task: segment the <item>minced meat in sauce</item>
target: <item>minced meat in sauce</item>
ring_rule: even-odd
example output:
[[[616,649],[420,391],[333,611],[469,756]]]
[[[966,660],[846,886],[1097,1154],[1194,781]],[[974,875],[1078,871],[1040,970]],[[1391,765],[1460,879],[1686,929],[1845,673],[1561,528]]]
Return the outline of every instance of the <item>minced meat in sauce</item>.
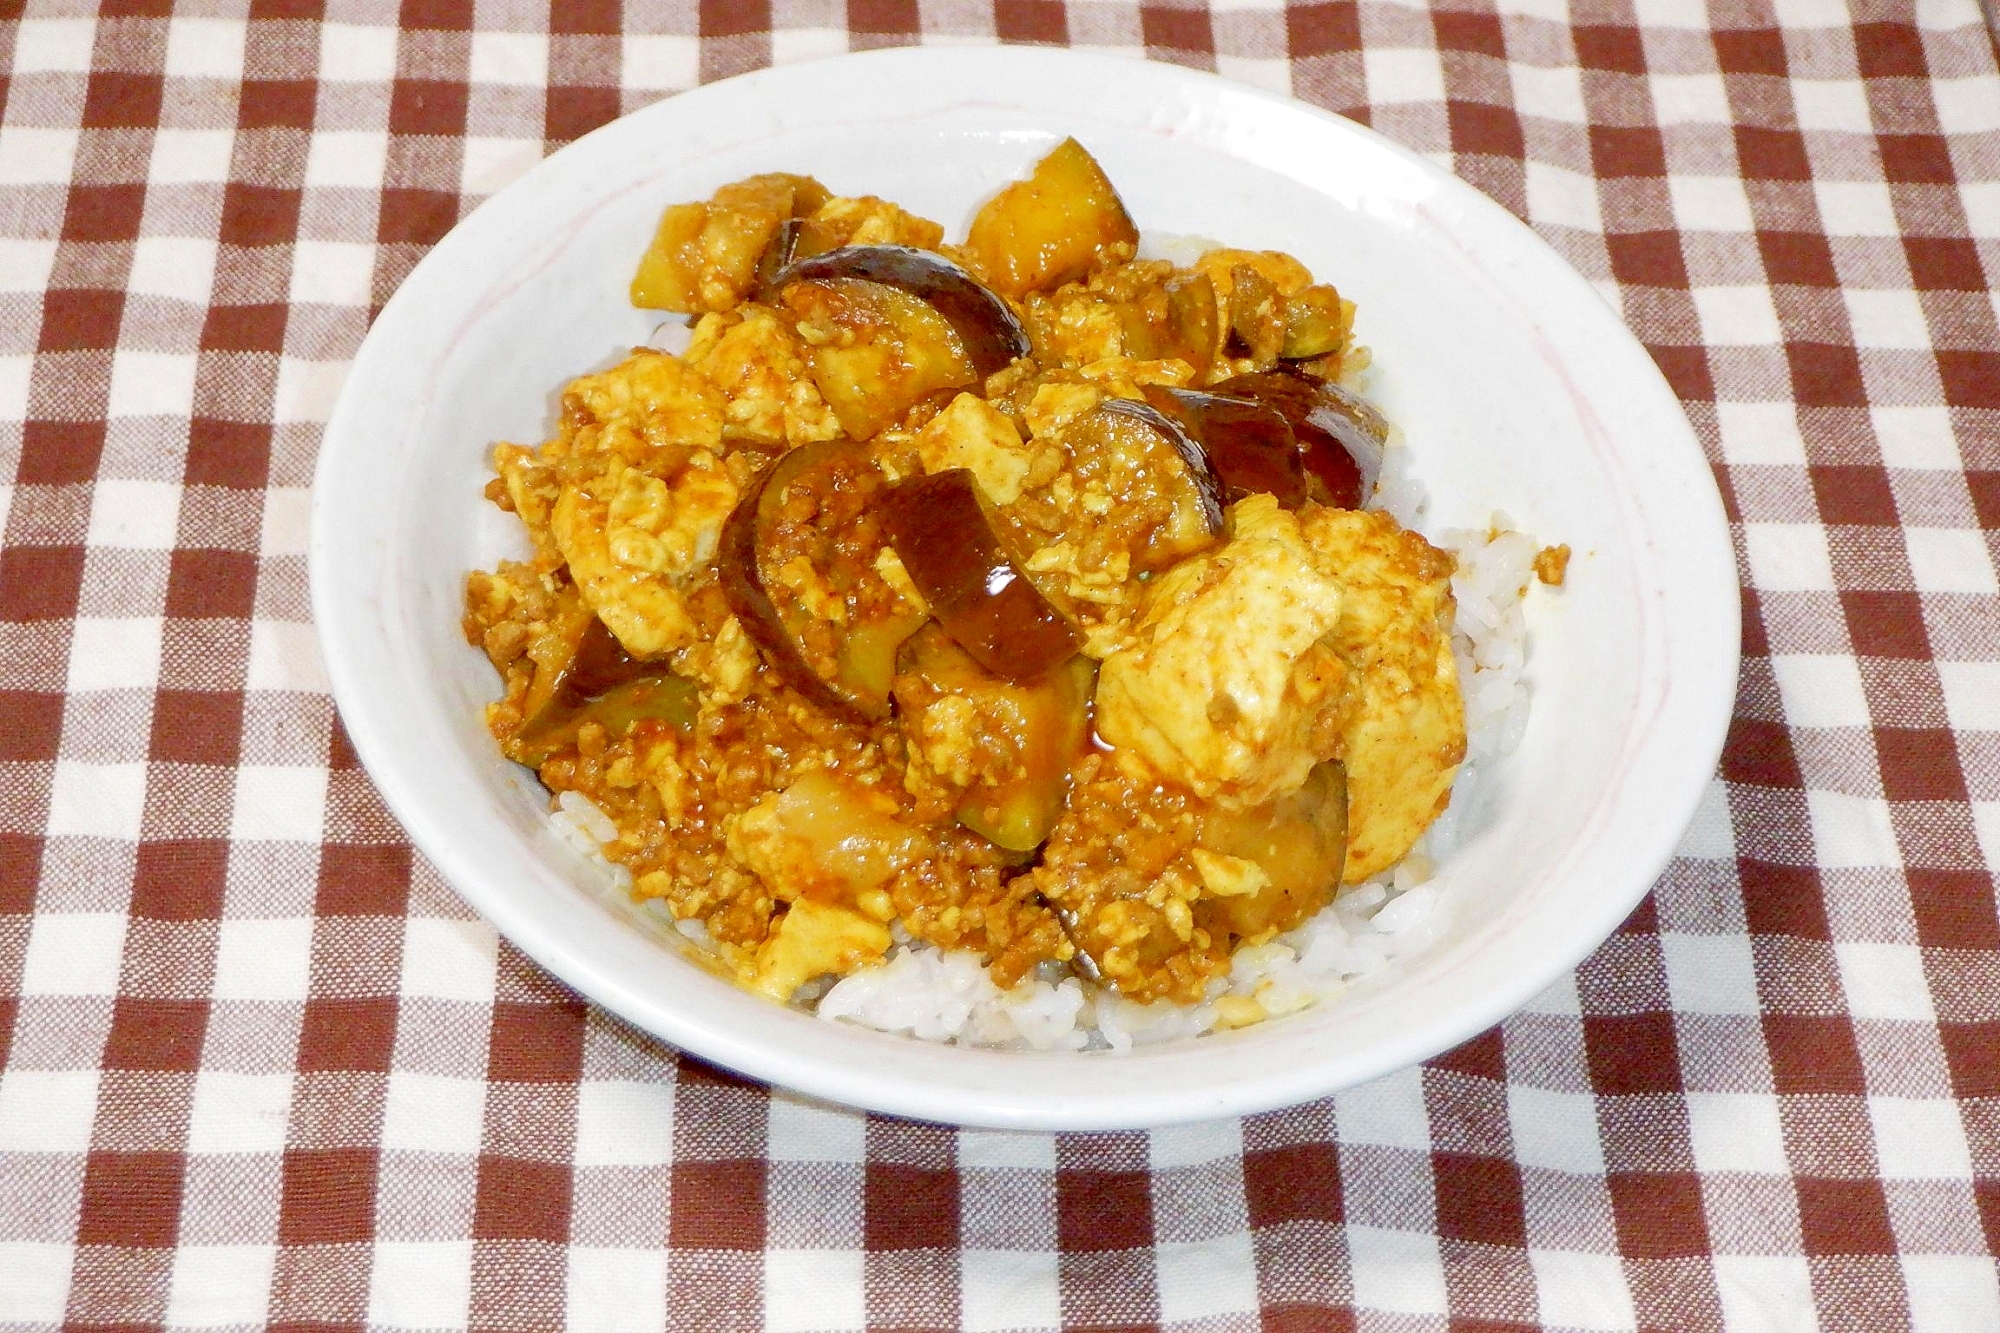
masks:
[[[981,955],[1003,988],[1041,968],[1069,969],[1139,1000],[1196,1001],[1238,947],[1295,927],[1339,890],[1395,862],[1444,805],[1465,741],[1451,646],[1450,558],[1360,502],[1386,427],[1341,385],[1364,365],[1348,304],[1288,255],[1215,249],[1189,266],[1134,258],[1138,233],[1096,161],[1070,140],[980,209],[962,246],[944,246],[942,228],[877,198],[837,198],[806,176],[758,176],[667,211],[633,285],[635,303],[699,316],[684,354],[647,349],[565,388],[555,436],[537,447],[499,445],[487,496],[527,527],[534,554],[467,578],[464,628],[505,679],[486,721],[506,754],[596,805],[619,831],[603,852],[631,872],[633,892],[704,926],[726,971],[775,999],[880,961],[899,935]]]

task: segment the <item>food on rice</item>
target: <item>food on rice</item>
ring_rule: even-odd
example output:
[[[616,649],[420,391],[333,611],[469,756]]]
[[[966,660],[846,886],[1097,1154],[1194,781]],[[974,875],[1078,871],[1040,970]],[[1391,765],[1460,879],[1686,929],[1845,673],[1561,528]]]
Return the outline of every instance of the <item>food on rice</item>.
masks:
[[[467,578],[464,628],[506,681],[486,720],[506,755],[535,769],[575,828],[743,986],[836,1016],[940,1039],[1069,1048],[1235,1025],[1300,1007],[1381,958],[1425,916],[1413,848],[1447,805],[1467,751],[1467,698],[1479,723],[1519,713],[1518,599],[1528,569],[1559,582],[1567,553],[1528,553],[1488,617],[1511,649],[1455,634],[1456,589],[1503,534],[1469,538],[1457,560],[1384,511],[1410,489],[1383,419],[1345,387],[1367,361],[1351,336],[1353,307],[1288,255],[1212,248],[1185,265],[1137,257],[1134,224],[1090,154],[1069,140],[978,212],[963,246],[943,245],[943,228],[877,198],[839,198],[806,176],[760,175],[667,211],[631,285],[636,304],[696,315],[684,353],[645,348],[566,387],[555,435],[537,447],[498,445],[488,498],[521,518],[533,554]]]

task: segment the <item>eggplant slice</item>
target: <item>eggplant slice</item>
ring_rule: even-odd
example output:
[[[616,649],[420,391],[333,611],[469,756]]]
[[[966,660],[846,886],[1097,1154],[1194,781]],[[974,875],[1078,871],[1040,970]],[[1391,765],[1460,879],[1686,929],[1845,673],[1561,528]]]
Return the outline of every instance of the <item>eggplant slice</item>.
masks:
[[[659,664],[631,658],[601,621],[593,617],[584,631],[574,655],[557,680],[546,702],[504,745],[504,752],[515,761],[537,769],[564,748],[573,744],[585,723],[596,722],[614,737],[622,736],[641,720],[659,720],[684,732],[692,728],[698,704],[695,685]]]
[[[722,530],[717,556],[724,599],[754,645],[782,679],[807,699],[831,712],[866,721],[888,717],[896,654],[900,644],[928,618],[896,598],[873,570],[853,560],[854,549],[879,549],[877,500],[886,481],[849,441],[839,440],[801,445],[767,467],[744,493]],[[817,550],[796,552],[849,602],[849,618],[837,627],[812,616],[792,594],[774,585],[772,560],[766,557],[775,533],[786,527],[816,532],[825,541]],[[810,524],[796,524],[784,517],[788,488],[800,484],[814,493],[819,510]]]
[[[889,491],[883,504],[885,529],[900,561],[944,630],[981,666],[1010,682],[1032,681],[1067,661],[1082,645],[1082,635],[1033,584],[1016,563],[985,498],[969,469],[955,469],[903,480]]]
[[[1305,470],[1325,493],[1313,497],[1338,508],[1358,508],[1371,491],[1380,472],[1382,456],[1390,430],[1389,423],[1370,403],[1340,386],[1292,367],[1238,375],[1212,386],[1211,393],[1259,401],[1280,413],[1292,427]]]
[[[1112,412],[1140,421],[1167,439],[1180,457],[1194,486],[1204,522],[1212,535],[1221,536],[1225,530],[1226,485],[1213,468],[1208,450],[1188,429],[1149,402],[1123,398],[1108,398],[1099,404],[1098,410]]]
[[[1308,497],[1305,464],[1293,429],[1281,411],[1252,397],[1148,385],[1147,399],[1184,427],[1191,438],[1202,447],[1211,470],[1222,485],[1224,504],[1232,503],[1248,494],[1271,493],[1285,509],[1298,509]]]
[[[773,290],[793,281],[856,278],[895,287],[932,304],[959,335],[967,354],[981,378],[999,371],[1031,351],[1028,334],[1004,299],[983,285],[962,267],[931,251],[895,245],[862,245],[841,247],[805,257],[785,265],[770,282]]]

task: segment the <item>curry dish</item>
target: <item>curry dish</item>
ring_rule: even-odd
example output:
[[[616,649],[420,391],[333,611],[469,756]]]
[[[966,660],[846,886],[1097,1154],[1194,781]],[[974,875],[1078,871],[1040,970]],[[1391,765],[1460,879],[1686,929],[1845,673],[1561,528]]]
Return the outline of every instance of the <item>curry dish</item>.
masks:
[[[1066,970],[1139,1001],[1196,1002],[1240,946],[1273,938],[1400,859],[1444,806],[1465,748],[1464,712],[1451,650],[1453,558],[1364,504],[1388,426],[1348,388],[1366,359],[1351,337],[1353,306],[1287,254],[1214,248],[1185,265],[1137,257],[1138,231],[1095,159],[1069,140],[979,209],[962,244],[887,200],[837,197],[807,176],[759,175],[667,211],[631,285],[636,305],[690,315],[691,340],[679,355],[648,348],[566,385],[554,436],[537,446],[498,445],[487,495],[525,525],[533,555],[468,577],[464,629],[505,678],[486,718],[505,755],[534,769],[551,792],[579,792],[617,826],[604,854],[630,870],[634,892],[704,926],[721,968],[781,1002],[880,961],[900,938],[979,954],[999,985]]]

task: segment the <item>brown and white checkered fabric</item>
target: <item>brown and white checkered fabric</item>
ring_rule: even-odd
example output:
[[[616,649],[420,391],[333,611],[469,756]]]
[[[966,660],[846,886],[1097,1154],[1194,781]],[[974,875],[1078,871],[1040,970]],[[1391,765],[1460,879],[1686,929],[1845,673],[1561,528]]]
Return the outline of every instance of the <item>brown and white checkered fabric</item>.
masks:
[[[0,12],[0,1329],[858,1329],[1679,1330],[1992,1333],[2000,1324],[2000,919],[1993,894],[2000,855],[2000,73],[1976,0],[1337,0],[1155,4],[1046,0],[487,0],[15,1]],[[894,42],[1060,43],[1208,67],[1357,117],[1450,167],[1535,225],[1622,311],[1683,397],[1725,492],[1743,570],[1745,660],[1733,734],[1698,820],[1647,904],[1575,974],[1498,1028],[1425,1066],[1283,1113],[1144,1134],[1059,1136],[958,1131],[826,1110],[711,1071],[580,1003],[495,939],[409,850],[343,741],[317,662],[304,585],[307,485],[328,403],[375,309],[457,217],[555,146],[661,95],[766,64]]]

